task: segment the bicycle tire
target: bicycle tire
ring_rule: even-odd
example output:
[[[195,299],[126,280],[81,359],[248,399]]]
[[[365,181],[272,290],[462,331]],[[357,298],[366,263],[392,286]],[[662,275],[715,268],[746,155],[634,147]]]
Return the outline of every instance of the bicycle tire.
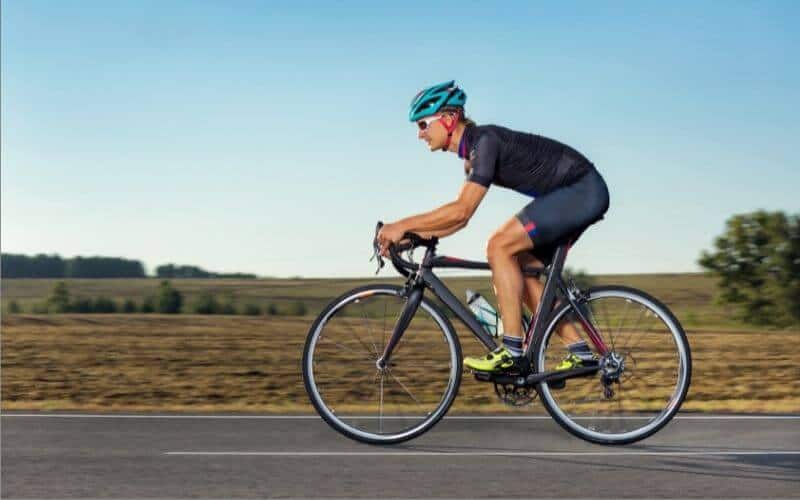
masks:
[[[459,390],[462,373],[462,355],[460,343],[455,330],[449,320],[434,303],[423,297],[416,315],[422,310],[428,313],[438,326],[447,343],[451,365],[449,369],[450,378],[445,392],[435,410],[431,412],[416,425],[402,432],[384,434],[365,431],[347,423],[334,411],[329,409],[316,384],[316,378],[314,370],[314,356],[317,344],[324,329],[338,311],[358,298],[380,295],[401,298],[404,288],[396,285],[380,284],[373,284],[356,288],[344,293],[329,303],[312,324],[307,335],[303,356],[302,369],[305,389],[314,408],[327,424],[338,432],[351,439],[370,444],[395,444],[415,438],[431,429],[447,412],[452,404]],[[406,331],[403,338],[413,332]]]
[[[660,411],[656,418],[640,428],[619,434],[599,432],[586,427],[578,421],[584,418],[570,416],[560,407],[555,395],[564,389],[550,388],[546,382],[539,383],[538,390],[543,404],[550,415],[560,426],[575,436],[593,443],[609,445],[620,445],[629,444],[646,438],[661,430],[679,410],[687,395],[691,381],[691,350],[685,333],[680,323],[666,306],[655,298],[642,291],[628,287],[611,285],[591,288],[585,292],[586,303],[590,304],[603,298],[615,298],[633,302],[646,307],[666,326],[677,348],[678,360],[678,383],[671,395],[666,407]],[[533,358],[535,370],[542,372],[552,368],[545,365],[545,358],[548,342],[555,333],[560,322],[573,309],[571,304],[567,302],[558,308],[551,316],[544,334],[536,342]],[[616,418],[635,420],[642,417],[620,415]],[[572,381],[578,379],[570,379],[565,382],[568,388]]]

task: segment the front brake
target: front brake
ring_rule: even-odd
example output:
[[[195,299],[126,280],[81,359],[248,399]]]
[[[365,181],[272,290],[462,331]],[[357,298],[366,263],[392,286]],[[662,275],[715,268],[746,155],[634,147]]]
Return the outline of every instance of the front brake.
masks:
[[[378,242],[377,237],[378,233],[383,226],[383,222],[378,221],[376,225],[374,238],[373,241],[373,254],[369,261],[377,259],[378,266],[375,273],[377,275],[384,266],[384,261],[380,253],[380,246]]]

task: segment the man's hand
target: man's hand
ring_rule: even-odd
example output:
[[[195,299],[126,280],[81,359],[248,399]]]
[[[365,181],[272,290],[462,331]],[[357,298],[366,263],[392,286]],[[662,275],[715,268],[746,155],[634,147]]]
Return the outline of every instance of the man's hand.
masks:
[[[388,248],[390,244],[396,243],[400,242],[406,231],[399,223],[390,223],[383,226],[378,233],[377,237],[380,248],[380,253],[384,258],[389,256]]]

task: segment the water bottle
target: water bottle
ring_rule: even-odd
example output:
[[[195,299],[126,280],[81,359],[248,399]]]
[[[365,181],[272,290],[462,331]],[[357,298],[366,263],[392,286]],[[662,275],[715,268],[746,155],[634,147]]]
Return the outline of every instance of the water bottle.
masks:
[[[466,289],[466,297],[467,303],[479,322],[489,334],[496,338],[503,335],[503,330],[502,323],[497,312],[491,304],[482,296],[478,293],[470,289]]]

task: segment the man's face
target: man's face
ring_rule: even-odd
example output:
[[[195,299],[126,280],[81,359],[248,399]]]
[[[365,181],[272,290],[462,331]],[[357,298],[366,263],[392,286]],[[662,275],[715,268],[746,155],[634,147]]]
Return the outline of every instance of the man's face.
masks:
[[[432,152],[443,148],[447,141],[447,131],[443,123],[444,120],[449,126],[452,117],[448,114],[437,114],[418,121],[417,124],[419,128],[418,134],[418,138],[425,141]]]

